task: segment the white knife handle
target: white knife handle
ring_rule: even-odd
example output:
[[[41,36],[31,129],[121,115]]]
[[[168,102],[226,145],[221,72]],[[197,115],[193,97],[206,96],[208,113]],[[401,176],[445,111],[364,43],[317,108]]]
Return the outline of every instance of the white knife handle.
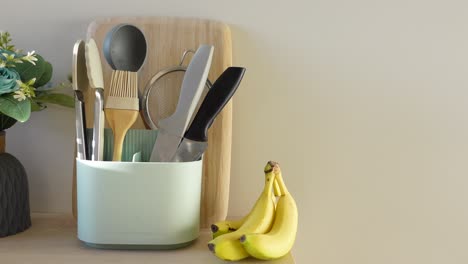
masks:
[[[207,79],[211,64],[214,47],[210,45],[201,45],[194,55],[185,73],[182,84],[181,91],[176,109],[173,115],[159,122],[158,127],[163,128],[172,134],[182,137],[186,130],[203,91]]]

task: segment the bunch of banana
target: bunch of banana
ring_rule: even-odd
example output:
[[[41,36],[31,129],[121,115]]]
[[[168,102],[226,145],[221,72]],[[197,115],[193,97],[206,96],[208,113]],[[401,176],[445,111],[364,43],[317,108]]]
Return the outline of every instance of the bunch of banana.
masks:
[[[298,215],[296,203],[291,195],[288,191],[284,183],[279,165],[275,162],[269,161],[264,169],[266,179],[264,189],[250,213],[242,219],[233,221],[222,221],[212,225],[213,240],[208,243],[209,249],[218,257],[225,260],[237,261],[252,256],[259,259],[274,259],[279,258],[287,254],[291,249],[294,243],[296,235],[298,219]],[[275,210],[275,196],[279,196]],[[272,188],[274,189],[274,195],[273,197]]]
[[[218,257],[224,260],[230,260],[234,261],[243,259],[248,257],[249,255],[240,242],[240,237],[245,234],[250,233],[267,233],[271,228],[274,218],[275,207],[272,199],[273,195],[272,189],[274,180],[276,174],[273,172],[279,168],[275,163],[269,162],[265,167],[265,186],[263,191],[257,200],[251,211],[245,218],[240,226],[237,230],[218,236],[208,243],[208,248]]]
[[[275,217],[273,225],[270,231],[265,234],[254,234],[252,233],[243,235],[240,240],[245,250],[253,257],[266,260],[279,258],[287,254],[292,248],[296,237],[298,222],[298,210],[294,199],[287,189],[282,176],[281,170],[279,168],[275,177],[275,181],[278,182],[281,195],[278,200],[276,207]]]
[[[217,223],[211,225],[211,229],[213,238],[214,239],[219,236],[225,234],[235,231],[240,228],[248,217],[249,217],[250,213],[249,214],[245,216],[241,219],[231,220],[227,220],[216,222]],[[281,193],[279,185],[277,181],[274,181],[273,184],[274,196],[271,196],[272,202],[274,207],[276,207],[276,196],[281,196]],[[268,171],[272,169],[272,165],[268,163],[265,168],[265,170],[269,170]],[[265,186],[269,185],[268,177],[265,177]]]
[[[214,239],[219,236],[235,231],[241,227],[248,215],[244,217],[244,218],[236,220],[229,220],[221,221],[211,225],[211,229],[213,238]]]

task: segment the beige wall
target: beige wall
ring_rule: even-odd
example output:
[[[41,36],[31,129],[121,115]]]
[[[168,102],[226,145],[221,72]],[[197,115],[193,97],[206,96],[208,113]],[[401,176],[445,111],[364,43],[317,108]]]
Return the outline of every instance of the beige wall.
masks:
[[[468,263],[468,226],[468,76],[468,4],[463,1],[425,1],[419,0],[373,1],[369,0],[347,1],[306,0],[280,1],[228,1],[210,0],[188,1],[18,1],[9,12],[3,11],[0,17],[0,28],[10,30],[18,45],[28,49],[35,49],[51,60],[56,68],[55,80],[63,79],[70,70],[72,45],[76,39],[84,37],[87,23],[97,16],[124,15],[164,15],[193,16],[223,20],[231,26],[234,44],[234,63],[248,68],[245,79],[235,98],[230,215],[240,215],[247,212],[262,187],[262,168],[267,160],[272,159],[281,162],[287,184],[297,200],[300,212],[300,227],[294,254],[298,263],[356,264],[371,263],[422,263]],[[70,194],[73,147],[73,110],[52,108],[47,111],[34,114],[30,122],[16,126],[8,131],[8,150],[23,161],[29,174],[33,209],[43,211],[70,211]]]

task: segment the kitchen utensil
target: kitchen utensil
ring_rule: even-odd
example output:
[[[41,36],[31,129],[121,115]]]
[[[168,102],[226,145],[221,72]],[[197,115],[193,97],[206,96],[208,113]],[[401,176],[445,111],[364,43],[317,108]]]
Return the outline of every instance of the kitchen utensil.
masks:
[[[124,71],[137,72],[141,67],[143,65],[146,58],[147,46],[146,40],[144,35],[140,29],[130,24],[119,24],[111,29],[106,36],[103,45],[103,51],[106,59],[110,66],[115,70],[120,70]]]
[[[113,70],[117,69],[116,68],[112,60],[111,55],[111,44],[115,31],[120,28],[119,25],[122,25],[120,24],[118,25],[116,25],[109,30],[106,35],[103,42],[103,53],[106,60]]]
[[[150,160],[164,162],[171,161],[178,147],[182,137],[187,127],[200,98],[210,69],[214,46],[208,45],[201,45],[193,57],[184,76],[178,103],[175,112],[170,117],[163,119],[158,122],[158,126],[159,130]]]
[[[187,69],[183,64],[186,58],[189,53],[193,53],[196,51],[190,50],[185,50],[178,66],[169,67],[159,71],[159,72],[152,77],[145,87],[141,101],[142,113],[144,121],[148,128],[153,129],[157,129],[157,124],[159,120],[166,118],[172,114],[173,114],[177,104],[176,105],[177,100],[169,100],[169,98],[174,98],[178,99],[180,92],[182,78]],[[204,92],[208,92],[212,85],[208,78],[205,84]]]
[[[132,162],[141,162],[141,152],[138,152],[136,153],[132,156]]]
[[[245,68],[239,67],[228,67],[215,82],[203,101],[197,113],[178,148],[176,153],[172,161],[183,162],[199,160],[207,147],[207,133],[215,118],[231,98],[237,89],[242,79],[245,72]]]
[[[136,120],[139,114],[139,107],[137,87],[137,75],[134,73],[126,71],[114,71],[111,83],[109,96],[106,102],[105,110],[105,116],[114,134],[114,138],[113,161],[121,161],[122,148],[126,133]]]
[[[228,25],[220,21],[197,18],[187,18],[164,16],[120,16],[108,17],[98,18],[90,23],[86,35],[95,39],[98,45],[102,45],[109,30],[122,23],[131,23],[144,31],[148,48],[148,58],[144,66],[139,72],[139,80],[143,82],[139,87],[141,96],[146,84],[154,75],[162,69],[177,65],[184,50],[195,49],[202,43],[207,43],[214,46],[216,50],[214,54],[208,78],[213,81],[228,67],[232,65],[233,51],[231,30]],[[232,138],[232,129],[233,107],[237,106],[230,101],[219,114],[209,131],[209,143],[203,158],[203,176],[201,201],[200,228],[209,228],[211,224],[226,217],[228,212],[230,176],[231,172]],[[93,107],[89,103],[86,107],[88,129],[93,127]],[[103,64],[104,81],[108,90],[112,68]],[[142,161],[148,161],[153,148],[151,144],[147,158],[143,148],[130,152],[128,160],[131,161],[131,155],[140,150],[142,151]],[[179,91],[173,96],[166,96],[165,100],[168,104],[176,106],[179,95]],[[147,129],[142,118],[138,118],[131,129]],[[72,191],[72,210],[74,217],[78,215],[76,208],[76,197]],[[85,97],[94,100],[94,90],[90,89]],[[157,101],[154,97],[156,89],[154,89],[150,100],[151,107]],[[186,66],[193,54],[188,54],[184,64]],[[183,72],[177,72],[172,75],[183,77]],[[112,131],[105,130],[105,135],[112,135]],[[155,138],[158,130],[147,130],[155,133]],[[176,89],[180,89],[181,81]],[[107,97],[109,91],[104,91]],[[154,121],[157,121],[151,111]],[[128,132],[125,141],[129,138]],[[103,60],[105,56],[101,53]],[[102,52],[102,46],[99,47]]]
[[[137,27],[126,24],[116,25],[117,29],[111,31],[106,37],[105,43],[109,43],[107,47],[105,44],[104,50],[109,64],[114,65],[115,69],[112,74],[109,95],[106,101],[105,111],[105,115],[110,127],[112,128],[114,136],[114,148],[113,161],[121,161],[122,148],[123,142],[127,131],[137,119],[139,112],[138,87],[138,77],[137,72],[141,67],[145,60],[146,56],[146,41],[144,35]]]
[[[72,80],[73,89],[75,93],[75,120],[76,134],[77,154],[77,158],[85,161],[88,157],[87,144],[85,132],[86,117],[85,112],[84,90],[89,86],[86,67],[85,52],[85,44],[82,40],[78,40],[75,44],[73,49]]]
[[[102,69],[100,57],[98,48],[94,39],[90,38],[87,42],[85,46],[86,63],[87,69],[87,73],[89,81],[91,87],[95,89],[94,121],[93,135],[92,140],[92,145],[91,160],[95,161],[99,161],[103,160],[104,128],[104,85]]]

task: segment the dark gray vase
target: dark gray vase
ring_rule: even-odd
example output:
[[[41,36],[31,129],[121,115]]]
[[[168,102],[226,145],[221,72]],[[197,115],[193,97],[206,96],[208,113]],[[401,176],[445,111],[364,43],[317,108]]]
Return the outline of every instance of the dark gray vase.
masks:
[[[22,164],[13,155],[4,152],[4,138],[5,134],[2,130],[0,133],[0,238],[16,234],[25,230],[31,226],[29,199],[28,182],[26,172]]]

